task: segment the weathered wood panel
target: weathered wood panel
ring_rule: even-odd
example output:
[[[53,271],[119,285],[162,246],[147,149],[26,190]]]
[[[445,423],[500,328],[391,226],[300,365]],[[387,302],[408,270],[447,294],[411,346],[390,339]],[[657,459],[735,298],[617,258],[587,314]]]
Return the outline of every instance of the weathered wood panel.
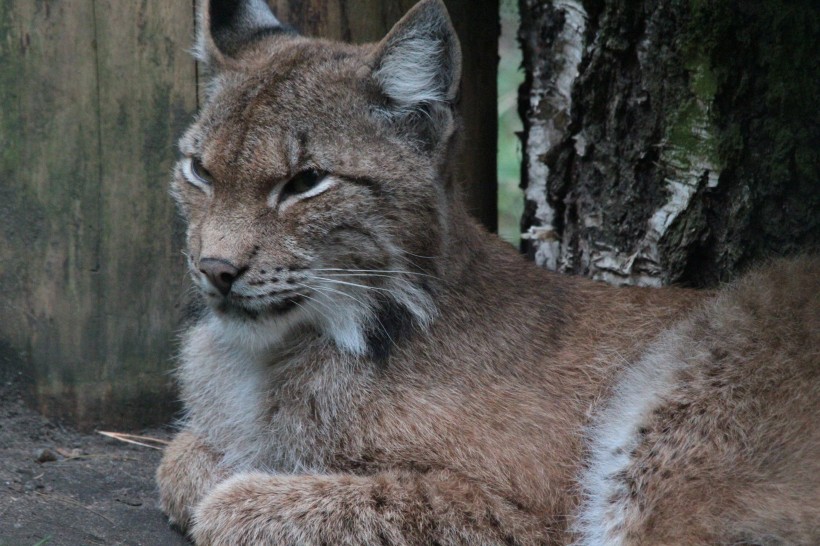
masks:
[[[184,285],[182,261],[169,233],[175,217],[166,190],[172,159],[174,138],[196,107],[194,65],[186,51],[193,28],[191,4],[78,0],[39,3],[23,0],[0,3],[0,154],[0,363],[5,375],[22,371],[41,412],[82,425],[150,422],[168,416],[170,351],[178,317],[174,308]]]
[[[464,183],[468,209],[486,226],[495,232],[497,226],[496,140],[497,136],[497,97],[496,84],[498,59],[499,9],[498,0],[445,0],[461,42],[464,59],[461,103],[465,132],[464,150],[458,175]],[[268,0],[277,17],[292,25],[305,34],[360,43],[380,40],[417,0],[299,0]]]
[[[190,2],[126,2],[97,0],[96,13],[101,151],[100,195],[102,211],[100,254],[104,270],[100,287],[103,318],[100,332],[105,365],[101,370],[103,386],[111,385],[113,408],[124,416],[155,412],[157,420],[167,417],[170,402],[168,373],[186,285],[184,260],[181,253],[182,227],[167,190],[178,137],[190,121],[196,106],[196,65],[189,52],[193,27],[193,12]]]
[[[93,376],[93,367],[103,356],[98,336],[100,260],[98,244],[100,229],[98,94],[96,76],[93,3],[87,0],[67,0],[59,3],[16,0],[0,4],[0,200],[0,338],[4,352],[3,365],[22,370],[30,384],[45,396],[62,391],[64,385],[75,384]]]

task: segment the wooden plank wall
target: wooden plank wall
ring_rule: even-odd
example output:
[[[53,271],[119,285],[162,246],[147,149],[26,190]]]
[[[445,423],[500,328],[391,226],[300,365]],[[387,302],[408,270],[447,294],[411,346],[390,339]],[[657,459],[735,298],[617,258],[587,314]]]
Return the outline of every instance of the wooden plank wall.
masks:
[[[166,189],[175,154],[175,142],[197,108],[197,67],[188,53],[194,31],[194,6],[190,0],[166,2],[99,0],[5,0],[0,5],[0,379],[22,381],[33,404],[44,414],[87,429],[94,426],[138,427],[167,420],[176,406],[169,372],[188,285],[181,252],[182,228]],[[468,195],[473,211],[492,229],[495,224],[495,89],[497,1],[447,1],[466,51],[463,101],[469,137],[463,177],[470,181]],[[378,39],[415,1],[341,0],[269,1],[280,17],[308,34],[361,42]]]
[[[34,401],[43,413],[86,427],[96,424],[141,424],[168,418],[173,401],[168,374],[180,299],[185,287],[175,211],[166,190],[174,153],[174,141],[196,108],[195,65],[185,48],[194,27],[189,2],[50,1],[6,0],[0,4],[0,178],[0,365],[7,375],[22,372]]]

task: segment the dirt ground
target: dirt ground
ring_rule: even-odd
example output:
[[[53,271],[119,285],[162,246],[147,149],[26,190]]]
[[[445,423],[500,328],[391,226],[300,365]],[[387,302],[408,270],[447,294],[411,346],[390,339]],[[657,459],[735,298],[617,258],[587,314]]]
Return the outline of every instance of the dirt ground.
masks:
[[[182,535],[171,529],[157,506],[157,496],[153,475],[161,455],[160,451],[124,443],[96,434],[81,434],[51,422],[25,406],[13,384],[0,384],[0,546],[40,546],[125,545],[170,546],[190,544]],[[149,431],[116,431],[136,433],[167,440],[170,436],[170,431],[153,430]]]

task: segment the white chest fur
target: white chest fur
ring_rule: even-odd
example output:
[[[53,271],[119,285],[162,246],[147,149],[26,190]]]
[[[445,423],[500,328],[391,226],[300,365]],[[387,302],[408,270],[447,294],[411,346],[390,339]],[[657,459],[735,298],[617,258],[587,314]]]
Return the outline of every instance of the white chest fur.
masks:
[[[256,467],[266,462],[259,440],[265,425],[263,412],[266,387],[264,352],[260,348],[240,343],[226,334],[225,325],[215,318],[211,318],[193,327],[187,334],[182,351],[182,363],[179,373],[183,398],[187,412],[188,424],[196,434],[203,436],[213,446],[224,453],[226,463],[233,466],[241,462],[243,466]]]
[[[328,426],[342,415],[350,422],[359,398],[368,390],[359,383],[363,378],[344,356],[322,352],[323,342],[313,338],[285,351],[280,332],[273,324],[238,325],[212,317],[191,328],[185,338],[179,375],[189,427],[224,455],[224,463],[235,469],[255,469],[288,472],[322,469],[327,459],[327,451],[341,428]]]

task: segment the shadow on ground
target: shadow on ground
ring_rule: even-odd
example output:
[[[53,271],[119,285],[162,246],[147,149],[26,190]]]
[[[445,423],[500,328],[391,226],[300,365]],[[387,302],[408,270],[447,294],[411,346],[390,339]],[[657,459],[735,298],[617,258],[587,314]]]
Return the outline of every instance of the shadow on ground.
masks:
[[[190,544],[181,535],[173,531],[158,508],[153,474],[161,455],[160,451],[126,444],[94,434],[82,434],[56,425],[26,407],[13,385],[0,383],[0,546],[36,546],[121,545],[172,546]],[[171,437],[167,431],[149,431],[146,435],[164,439]]]

